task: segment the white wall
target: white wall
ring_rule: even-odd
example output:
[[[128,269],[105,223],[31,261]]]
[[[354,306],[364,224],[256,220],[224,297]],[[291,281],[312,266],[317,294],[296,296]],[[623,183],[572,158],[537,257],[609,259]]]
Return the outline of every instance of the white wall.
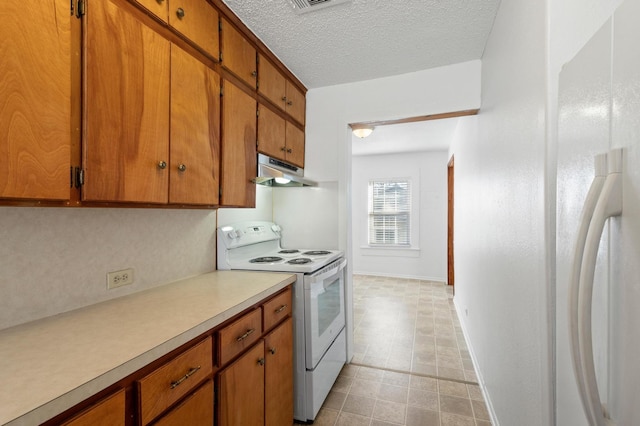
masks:
[[[426,151],[397,154],[354,156],[352,162],[352,197],[353,273],[360,274],[403,277],[439,281],[446,281],[447,225],[447,169],[448,155],[446,151]],[[368,247],[368,184],[371,179],[410,178],[412,182],[412,226],[416,232],[412,236],[412,249],[381,249]]]
[[[0,207],[0,329],[66,311],[180,279],[212,271],[215,267],[215,240],[216,212],[205,210],[63,208],[36,208]],[[106,289],[106,272],[133,267],[135,280],[133,285],[110,290]]]
[[[218,210],[218,227],[235,223],[235,222],[256,220],[263,221],[273,221],[273,202],[272,187],[261,185],[256,185],[256,208],[226,208]]]

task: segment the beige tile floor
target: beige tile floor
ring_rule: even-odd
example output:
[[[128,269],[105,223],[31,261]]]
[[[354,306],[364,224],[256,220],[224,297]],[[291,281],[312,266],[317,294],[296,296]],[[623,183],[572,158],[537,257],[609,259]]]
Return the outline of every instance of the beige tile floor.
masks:
[[[406,425],[435,426],[483,426],[491,424],[453,304],[451,288],[443,283],[417,280],[364,276],[354,276],[354,359],[342,371],[313,425],[358,426]]]

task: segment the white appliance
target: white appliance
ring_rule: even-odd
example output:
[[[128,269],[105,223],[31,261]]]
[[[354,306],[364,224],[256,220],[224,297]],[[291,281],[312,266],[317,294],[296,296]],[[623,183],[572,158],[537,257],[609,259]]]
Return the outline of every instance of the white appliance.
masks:
[[[638,384],[640,380],[640,213],[640,50],[636,48],[640,33],[640,0],[627,0],[561,72],[559,84],[556,249],[556,424],[565,426],[582,425],[640,425]]]
[[[281,228],[275,223],[263,221],[247,221],[217,228],[217,246],[218,270],[250,270],[295,273],[297,277],[293,287],[294,349],[294,418],[302,422],[313,421],[327,396],[346,360],[345,315],[345,284],[344,271],[346,262],[341,251],[324,250],[285,249],[280,246]]]

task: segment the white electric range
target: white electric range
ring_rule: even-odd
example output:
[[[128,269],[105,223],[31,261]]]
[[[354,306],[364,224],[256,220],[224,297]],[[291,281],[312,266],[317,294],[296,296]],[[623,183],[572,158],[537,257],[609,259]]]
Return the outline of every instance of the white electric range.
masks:
[[[322,405],[346,360],[344,269],[347,265],[342,252],[337,250],[284,249],[280,245],[282,229],[275,223],[263,221],[247,221],[217,228],[217,257],[219,270],[249,270],[296,273],[297,278],[293,288],[294,350],[294,419],[303,422],[313,421]]]

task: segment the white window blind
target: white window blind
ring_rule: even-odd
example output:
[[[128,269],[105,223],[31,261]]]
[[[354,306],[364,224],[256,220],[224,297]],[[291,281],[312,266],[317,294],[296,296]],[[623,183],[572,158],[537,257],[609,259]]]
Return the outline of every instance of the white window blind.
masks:
[[[395,179],[391,180],[369,180],[369,245],[380,245],[407,246],[411,244],[410,238],[411,232],[410,224],[411,204],[411,188],[410,181],[406,179]]]

